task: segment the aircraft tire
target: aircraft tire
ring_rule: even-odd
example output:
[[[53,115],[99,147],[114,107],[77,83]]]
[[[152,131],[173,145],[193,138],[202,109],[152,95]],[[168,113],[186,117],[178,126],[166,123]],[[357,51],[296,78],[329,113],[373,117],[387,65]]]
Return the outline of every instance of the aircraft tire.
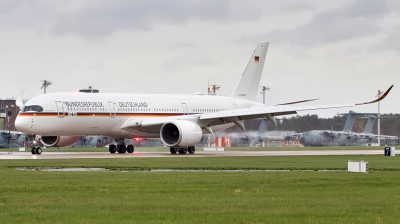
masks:
[[[179,154],[186,154],[188,150],[187,151],[187,147],[183,147],[185,148],[180,148],[178,151]]]
[[[187,147],[187,150],[189,154],[194,154],[195,152],[195,147],[193,146],[189,146],[191,147]]]
[[[40,155],[42,153],[42,149],[39,147],[37,147],[36,150],[36,154]]]
[[[134,146],[131,144],[130,143],[127,147],[127,152],[129,153],[133,153],[134,151]]]
[[[171,154],[176,154],[177,153],[177,149],[176,148],[172,148],[171,146],[170,150]]]
[[[113,144],[112,143],[109,147],[109,152],[113,154],[116,153],[117,149],[117,147]]]
[[[31,150],[32,155],[33,154],[36,154],[37,153],[36,148],[37,147],[33,147]]]
[[[117,148],[118,153],[126,153],[127,149],[125,145],[118,145]]]

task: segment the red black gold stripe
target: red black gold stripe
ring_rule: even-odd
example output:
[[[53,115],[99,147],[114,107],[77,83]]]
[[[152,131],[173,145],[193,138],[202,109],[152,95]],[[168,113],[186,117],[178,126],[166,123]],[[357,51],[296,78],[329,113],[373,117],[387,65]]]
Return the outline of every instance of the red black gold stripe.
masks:
[[[381,101],[382,100],[388,95],[391,90],[393,86],[393,85],[386,91],[385,92],[382,96],[377,99],[373,101],[361,103],[356,104],[356,105],[360,105],[369,104]]]
[[[83,113],[75,112],[75,115],[70,117],[123,117],[130,117],[151,118],[163,117],[178,116],[183,114],[179,114],[167,113],[160,114],[132,113],[117,113],[113,114],[107,113]],[[63,116],[68,117],[69,115],[68,113],[64,113],[64,115],[52,112],[53,113],[43,112],[38,112],[34,113],[30,112],[22,112],[18,114],[18,116],[25,117],[52,117]]]

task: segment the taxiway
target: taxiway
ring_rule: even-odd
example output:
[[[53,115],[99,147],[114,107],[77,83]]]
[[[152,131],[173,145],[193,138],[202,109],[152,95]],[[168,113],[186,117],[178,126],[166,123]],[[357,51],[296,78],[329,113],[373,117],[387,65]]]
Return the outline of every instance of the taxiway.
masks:
[[[168,152],[139,152],[120,154],[111,154],[107,152],[44,152],[40,155],[34,155],[29,152],[0,152],[0,159],[67,159],[90,158],[140,158],[163,157],[221,157],[244,156],[305,156],[310,155],[314,156],[325,155],[379,155],[379,154],[383,155],[383,150],[322,150],[320,151],[235,151],[213,152],[209,152],[199,151],[194,154],[179,154],[173,155]]]

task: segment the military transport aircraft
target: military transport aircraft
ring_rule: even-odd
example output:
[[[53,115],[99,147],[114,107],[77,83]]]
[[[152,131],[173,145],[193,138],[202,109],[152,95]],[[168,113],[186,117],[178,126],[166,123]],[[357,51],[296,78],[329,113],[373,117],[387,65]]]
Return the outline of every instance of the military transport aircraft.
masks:
[[[25,137],[23,133],[21,132],[14,131],[0,130],[0,148],[18,148],[22,146],[23,146]]]
[[[357,114],[353,111],[349,111],[347,119],[344,127],[342,131],[324,130],[314,130],[296,134],[291,136],[291,139],[298,138],[301,144],[305,146],[323,146],[338,145],[337,140],[342,136],[349,133],[351,130],[354,124],[356,117]]]
[[[299,111],[345,107],[378,102],[387,96],[392,86],[378,99],[370,102],[327,105],[293,107],[291,103],[269,106],[255,102],[269,43],[265,42],[260,42],[253,53],[238,83],[230,97],[199,94],[192,95],[105,93],[88,94],[82,93],[53,93],[36,96],[29,100],[19,113],[15,123],[17,129],[29,135],[42,135],[42,140],[48,143],[57,142],[61,136],[104,135],[118,139],[118,145],[110,144],[109,149],[110,153],[134,152],[134,146],[130,144],[126,146],[123,140],[127,138],[141,137],[146,138],[161,138],[162,142],[169,147],[172,154],[181,153],[195,153],[194,145],[200,141],[203,134],[212,134],[235,125],[245,131],[244,120],[259,118],[266,118],[276,126],[277,122],[274,117],[284,115],[295,114]],[[41,153],[41,148],[32,148],[32,153]],[[17,100],[19,106],[21,101]]]
[[[76,143],[71,146],[74,146],[79,148],[82,147],[103,147],[108,144],[110,144],[113,140],[112,138],[104,136],[80,136],[80,137]]]
[[[359,133],[349,132],[349,133],[342,136],[341,137],[337,142],[340,146],[355,145],[362,145],[368,142],[372,142],[376,137],[375,135],[371,134],[372,129],[374,125],[376,118],[375,116],[369,114],[368,119],[363,133]]]

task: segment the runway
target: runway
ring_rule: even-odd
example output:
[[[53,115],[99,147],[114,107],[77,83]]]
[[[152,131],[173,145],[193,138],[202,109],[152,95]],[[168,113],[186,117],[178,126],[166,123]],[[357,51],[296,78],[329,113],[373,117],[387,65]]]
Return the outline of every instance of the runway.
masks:
[[[168,152],[139,152],[120,154],[111,154],[107,152],[44,152],[40,155],[33,155],[29,152],[0,152],[0,160],[3,159],[68,159],[91,158],[155,158],[166,157],[164,158],[173,157],[222,157],[245,156],[304,156],[309,155],[313,156],[326,155],[382,155],[384,154],[383,150],[320,150],[316,151],[235,151],[213,152],[208,152],[200,151],[193,154],[179,154],[173,155]]]

